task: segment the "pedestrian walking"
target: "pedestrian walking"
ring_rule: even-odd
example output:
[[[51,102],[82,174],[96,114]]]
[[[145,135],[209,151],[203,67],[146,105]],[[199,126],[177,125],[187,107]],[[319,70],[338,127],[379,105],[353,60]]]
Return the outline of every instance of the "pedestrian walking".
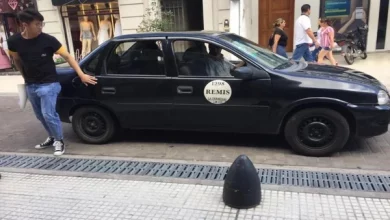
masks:
[[[62,123],[56,110],[56,105],[57,97],[61,89],[56,72],[56,67],[53,58],[54,53],[62,56],[76,72],[84,84],[96,84],[96,78],[83,73],[75,59],[72,57],[56,38],[48,34],[42,32],[44,18],[39,12],[34,9],[26,9],[17,14],[18,21],[22,28],[22,32],[11,36],[8,40],[8,47],[10,54],[14,60],[15,66],[21,73],[24,79],[28,98],[31,103],[36,116],[50,136],[42,143],[35,146],[36,149],[44,149],[50,147],[54,147],[54,155],[59,156],[65,152],[65,145],[63,139]]]
[[[322,48],[321,45],[318,47],[314,48],[314,50],[312,52],[312,56],[315,61],[318,61],[318,55]],[[320,24],[321,18],[319,18],[318,21],[318,25],[319,27],[317,31],[317,42],[320,44],[321,40],[321,31],[322,29]],[[310,45],[315,47],[315,45],[314,44]]]
[[[323,63],[323,60],[326,55],[328,59],[329,59],[332,65],[336,65],[336,62],[334,58],[332,50],[334,46],[334,30],[331,26],[331,22],[330,20],[326,18],[322,18],[320,21],[321,29],[321,39],[320,44],[322,49],[321,50],[318,55],[318,63]]]
[[[296,45],[292,58],[293,60],[298,61],[303,57],[306,61],[310,62],[314,62],[314,58],[313,58],[309,48],[311,43],[314,43],[317,48],[319,45],[311,29],[311,22],[309,17],[310,15],[311,10],[311,6],[308,4],[304,4],[301,8],[301,16],[295,21],[294,34],[294,40],[296,44]]]
[[[288,39],[288,37],[284,30],[285,24],[286,26],[286,22],[284,19],[280,18],[279,18],[274,22],[273,27],[274,27],[273,40],[272,51],[277,54],[282,56],[288,58],[288,56],[286,52],[286,48]]]

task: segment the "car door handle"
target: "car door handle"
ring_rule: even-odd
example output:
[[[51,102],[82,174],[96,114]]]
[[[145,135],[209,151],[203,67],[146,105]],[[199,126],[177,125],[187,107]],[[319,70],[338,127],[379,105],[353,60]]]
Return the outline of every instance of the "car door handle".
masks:
[[[102,90],[102,94],[115,94],[116,93],[116,89],[113,87],[103,87]]]
[[[193,92],[193,87],[189,86],[178,86],[177,89],[177,93],[180,94],[192,94]]]

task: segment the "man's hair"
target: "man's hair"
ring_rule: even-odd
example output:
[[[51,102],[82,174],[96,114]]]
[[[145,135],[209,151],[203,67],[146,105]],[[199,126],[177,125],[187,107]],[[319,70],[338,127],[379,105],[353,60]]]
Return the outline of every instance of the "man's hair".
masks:
[[[302,4],[301,11],[303,13],[309,12],[307,11],[310,10],[311,8],[312,7],[308,4],[304,4],[303,6]]]
[[[28,24],[35,20],[41,21],[41,23],[44,19],[44,18],[41,13],[34,9],[29,8],[22,11],[18,12],[17,17],[20,23],[28,23]]]

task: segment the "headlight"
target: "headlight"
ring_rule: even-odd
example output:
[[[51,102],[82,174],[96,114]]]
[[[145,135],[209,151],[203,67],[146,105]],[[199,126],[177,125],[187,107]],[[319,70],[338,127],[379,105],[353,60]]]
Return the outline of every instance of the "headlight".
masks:
[[[387,93],[385,91],[381,90],[380,90],[377,95],[378,103],[379,105],[383,105],[388,103],[389,101],[389,97]]]

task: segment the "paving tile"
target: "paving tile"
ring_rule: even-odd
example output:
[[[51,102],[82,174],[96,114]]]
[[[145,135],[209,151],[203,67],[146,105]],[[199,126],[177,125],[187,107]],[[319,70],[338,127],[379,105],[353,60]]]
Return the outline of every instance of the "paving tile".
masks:
[[[251,209],[243,209],[239,211],[224,205],[222,198],[222,187],[215,186],[134,181],[124,180],[72,177],[32,175],[22,174],[26,177],[21,180],[19,174],[3,173],[3,181],[0,182],[1,189],[6,188],[5,192],[0,191],[0,219],[78,219],[82,220],[93,219],[181,219],[185,220],[190,219],[280,219],[287,220],[298,219],[302,220],[323,219],[390,219],[390,200],[384,199],[366,198],[319,194],[262,190],[262,201],[260,205]],[[36,194],[37,187],[22,187],[38,185],[45,189]]]

